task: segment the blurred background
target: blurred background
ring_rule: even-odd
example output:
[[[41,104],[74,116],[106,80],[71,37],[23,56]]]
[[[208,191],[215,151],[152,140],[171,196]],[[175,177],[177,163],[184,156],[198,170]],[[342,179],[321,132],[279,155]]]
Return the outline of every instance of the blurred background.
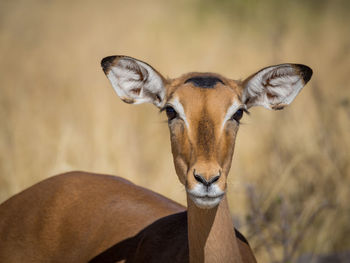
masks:
[[[312,262],[320,257],[343,257],[350,248],[350,18],[350,2],[345,0],[304,0],[284,1],[230,0],[126,1],[0,0],[0,202],[39,181],[56,174],[73,170],[81,170],[122,176],[179,202],[185,205],[185,192],[178,180],[173,167],[166,117],[151,105],[127,105],[117,97],[100,67],[100,61],[103,57],[116,54],[129,55],[149,63],[165,76],[176,77],[189,71],[213,71],[235,79],[244,78],[265,66],[286,62],[306,64],[314,70],[313,78],[291,106],[281,111],[270,111],[258,108],[251,109],[251,116],[245,116],[238,137],[229,183],[229,200],[235,223],[250,241],[259,262]]]

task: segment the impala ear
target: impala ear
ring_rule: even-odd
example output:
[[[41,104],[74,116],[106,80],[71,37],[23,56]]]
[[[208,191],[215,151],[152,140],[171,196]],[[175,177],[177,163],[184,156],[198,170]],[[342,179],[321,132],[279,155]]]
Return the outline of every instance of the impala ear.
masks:
[[[311,78],[312,74],[312,69],[307,66],[299,64],[280,64],[282,65],[271,66],[263,69],[247,78],[243,83],[243,90],[242,99],[248,108],[255,106],[262,106],[266,108],[276,110],[281,109],[290,104],[305,85]]]
[[[102,59],[101,64],[102,68],[117,94],[124,102],[132,104],[148,103],[152,103],[158,107],[161,107],[166,94],[164,84],[165,80],[160,74],[149,65],[143,62],[133,58],[125,56],[110,56]]]

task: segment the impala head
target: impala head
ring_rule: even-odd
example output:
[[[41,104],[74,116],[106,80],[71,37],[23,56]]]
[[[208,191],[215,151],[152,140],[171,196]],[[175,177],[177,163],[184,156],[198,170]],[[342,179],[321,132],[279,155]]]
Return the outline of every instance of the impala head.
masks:
[[[296,96],[311,77],[312,71],[309,67],[298,64],[285,64],[267,67],[252,75],[242,82],[226,78],[217,74],[209,73],[189,73],[175,79],[166,79],[148,64],[130,57],[122,56],[111,56],[103,59],[101,63],[104,71],[120,98],[127,103],[137,104],[147,102],[151,103],[167,114],[174,162],[176,171],[180,181],[184,184],[188,195],[199,208],[211,208],[219,204],[225,194],[227,177],[231,164],[234,148],[235,140],[243,113],[253,106],[262,106],[269,109],[281,109],[291,103]]]

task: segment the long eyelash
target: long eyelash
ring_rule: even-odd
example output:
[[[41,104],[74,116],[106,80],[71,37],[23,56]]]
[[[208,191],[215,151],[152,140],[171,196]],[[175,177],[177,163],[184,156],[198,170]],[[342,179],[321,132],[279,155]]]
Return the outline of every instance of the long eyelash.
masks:
[[[247,110],[248,109],[243,108],[241,109],[248,115],[252,114]],[[240,127],[242,125],[246,125],[246,123],[239,121],[239,123]]]
[[[249,115],[250,115],[250,113],[247,109],[243,108],[242,109],[243,111]]]

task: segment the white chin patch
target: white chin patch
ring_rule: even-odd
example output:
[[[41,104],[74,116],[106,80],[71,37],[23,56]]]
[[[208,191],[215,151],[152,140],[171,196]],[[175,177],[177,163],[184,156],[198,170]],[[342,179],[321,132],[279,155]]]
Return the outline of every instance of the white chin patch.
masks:
[[[198,207],[202,209],[209,209],[213,208],[219,204],[223,197],[223,195],[218,197],[212,198],[214,197],[197,197],[190,194],[191,195],[189,195],[191,199],[195,204]]]
[[[214,207],[218,205],[224,196],[225,195],[225,191],[221,190],[221,188],[215,184],[211,185],[212,186],[207,187],[201,184],[197,184],[194,188],[190,190],[188,188],[187,191],[189,196],[196,206],[203,209],[209,209]]]

